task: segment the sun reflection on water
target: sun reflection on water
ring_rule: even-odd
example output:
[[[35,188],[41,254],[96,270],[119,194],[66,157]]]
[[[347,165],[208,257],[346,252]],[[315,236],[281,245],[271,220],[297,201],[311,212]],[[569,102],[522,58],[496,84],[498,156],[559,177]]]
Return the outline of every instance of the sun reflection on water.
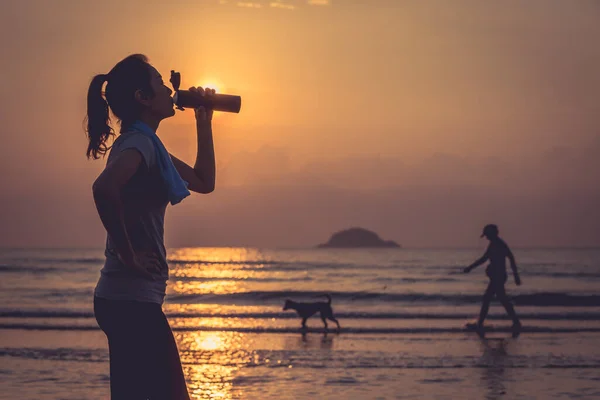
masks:
[[[227,294],[240,292],[239,284],[235,281],[207,281],[209,282],[196,281],[188,282],[184,281],[175,281],[171,287],[172,291],[177,294]]]
[[[233,385],[232,381],[234,372],[239,368],[229,366],[209,365],[192,365],[184,367],[184,372],[188,380],[188,391],[192,399],[234,399]],[[239,398],[236,394],[234,398]]]
[[[234,382],[243,367],[261,362],[259,355],[254,351],[250,350],[252,341],[246,334],[238,332],[206,331],[193,330],[175,333],[179,348],[190,395],[192,399],[230,399],[243,397],[241,390],[234,387]],[[204,295],[213,294],[218,295],[243,292],[246,286],[245,279],[259,277],[261,268],[271,261],[257,250],[245,248],[188,248],[176,250],[169,258],[173,265],[172,280],[169,285],[169,293],[179,295]],[[238,318],[171,318],[171,327],[178,328],[192,326],[228,327],[242,325],[258,325],[259,321],[244,320],[240,322]],[[198,311],[211,313],[218,313],[221,307],[217,305],[183,304],[166,304],[166,308],[169,312],[182,313]]]
[[[251,248],[179,248],[169,255],[169,260],[176,260],[180,262],[201,263],[238,263],[263,261],[268,262],[270,261],[260,250]]]
[[[259,361],[256,352],[247,350],[251,341],[244,333],[194,331],[175,334],[179,346],[185,375],[187,379],[189,392],[192,399],[228,399],[239,398],[242,394],[240,390],[234,388],[234,381],[237,373],[245,366]]]
[[[218,349],[222,346],[223,340],[220,336],[221,335],[214,334],[210,335],[205,335],[201,336],[196,334],[195,343],[196,347],[203,350],[214,350]]]
[[[212,294],[219,295],[244,292],[248,290],[244,280],[257,277],[260,268],[265,266],[261,263],[271,261],[258,250],[249,248],[184,248],[175,250],[168,258],[172,264],[171,281],[168,288],[169,294],[184,295],[199,295]]]

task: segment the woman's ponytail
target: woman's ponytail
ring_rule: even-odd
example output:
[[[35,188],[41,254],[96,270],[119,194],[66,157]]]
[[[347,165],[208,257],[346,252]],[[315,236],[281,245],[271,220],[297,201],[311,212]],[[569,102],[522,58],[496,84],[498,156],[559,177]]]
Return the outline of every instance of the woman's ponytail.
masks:
[[[109,151],[111,147],[107,142],[116,135],[110,125],[110,111],[121,125],[132,122],[140,118],[143,107],[136,99],[135,94],[138,89],[151,96],[155,95],[151,84],[153,67],[148,63],[148,59],[143,54],[133,54],[122,60],[113,67],[107,75],[101,74],[94,77],[90,84],[87,99],[87,113],[85,130],[89,141],[86,154],[88,158],[98,159]],[[106,82],[106,87],[103,93],[103,87]]]
[[[87,127],[86,131],[89,141],[86,154],[88,158],[98,159],[100,156],[104,156],[110,148],[107,142],[111,136],[114,136],[114,132],[110,125],[109,106],[103,95],[103,84],[109,79],[107,75],[101,74],[95,76],[92,80],[88,91],[87,102]]]

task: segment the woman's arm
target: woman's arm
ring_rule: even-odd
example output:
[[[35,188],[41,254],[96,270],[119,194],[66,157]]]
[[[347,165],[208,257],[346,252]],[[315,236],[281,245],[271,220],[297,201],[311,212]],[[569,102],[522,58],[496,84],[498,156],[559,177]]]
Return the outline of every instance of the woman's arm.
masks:
[[[216,174],[215,157],[212,130],[212,110],[206,110],[202,107],[195,110],[196,116],[197,144],[197,149],[196,160],[193,168],[181,160],[171,154],[171,159],[182,179],[188,182],[188,189],[195,192],[202,193],[210,193],[214,190]],[[208,89],[205,91],[201,88],[190,88],[190,91],[198,93],[201,96],[210,96],[214,94],[214,90]]]

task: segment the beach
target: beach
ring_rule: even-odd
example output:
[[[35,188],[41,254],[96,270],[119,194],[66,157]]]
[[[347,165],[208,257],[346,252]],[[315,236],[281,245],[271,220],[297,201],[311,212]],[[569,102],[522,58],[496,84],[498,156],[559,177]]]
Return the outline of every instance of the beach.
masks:
[[[380,399],[437,398],[507,399],[588,398],[600,397],[600,352],[596,346],[600,336],[600,250],[571,250],[514,249],[524,285],[517,287],[509,276],[508,290],[523,321],[523,334],[513,339],[501,305],[492,303],[489,322],[496,330],[483,339],[462,329],[465,323],[476,318],[486,282],[484,266],[467,275],[461,269],[480,255],[482,249],[444,250],[346,250],[219,248],[169,249],[171,272],[165,309],[178,343],[190,394],[193,399]],[[37,250],[7,249],[0,251],[1,291],[0,332],[2,365],[0,398],[49,399],[109,399],[108,353],[106,339],[95,323],[91,306],[93,289],[102,264],[102,249]],[[333,309],[343,329],[324,332],[319,317],[310,318],[308,333],[299,332],[300,320],[293,311],[282,311],[283,300],[318,301],[321,294],[331,293]]]

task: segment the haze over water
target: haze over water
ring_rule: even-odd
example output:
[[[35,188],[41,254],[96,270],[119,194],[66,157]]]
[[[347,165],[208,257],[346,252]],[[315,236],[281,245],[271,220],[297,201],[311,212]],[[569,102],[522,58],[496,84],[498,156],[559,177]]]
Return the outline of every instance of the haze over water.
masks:
[[[240,115],[219,114],[215,121],[218,189],[211,195],[190,198],[168,211],[166,236],[169,246],[310,246],[326,239],[331,232],[351,226],[363,226],[410,247],[480,246],[476,233],[486,222],[495,221],[512,246],[600,246],[599,132],[600,50],[595,39],[600,36],[600,9],[596,1],[505,1],[491,4],[468,1],[287,1],[223,2],[208,0],[163,2],[131,1],[86,2],[29,0],[4,2],[0,7],[0,40],[5,56],[0,67],[4,82],[0,90],[1,136],[0,246],[100,246],[105,234],[93,208],[90,186],[104,164],[85,160],[86,141],[82,128],[87,87],[93,75],[106,72],[129,53],[145,53],[168,81],[171,68],[181,72],[183,86],[214,84],[220,92],[242,95],[243,103]],[[195,140],[191,110],[162,123],[159,133],[168,149],[188,162],[194,162]]]

